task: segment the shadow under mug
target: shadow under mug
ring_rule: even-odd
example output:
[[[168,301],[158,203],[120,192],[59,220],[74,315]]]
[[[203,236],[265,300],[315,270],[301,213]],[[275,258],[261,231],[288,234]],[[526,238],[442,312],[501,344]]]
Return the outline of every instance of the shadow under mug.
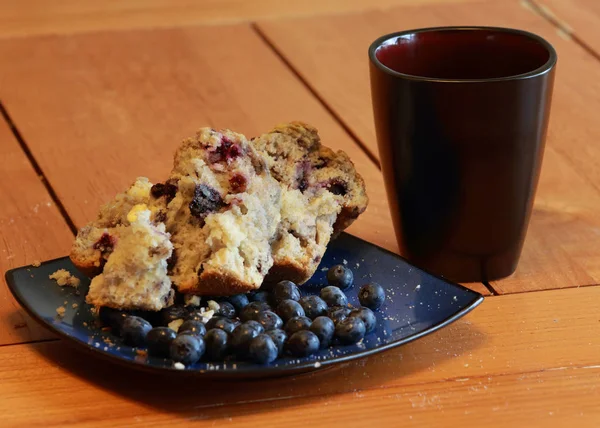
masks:
[[[381,164],[396,234],[402,254],[414,264],[455,281],[463,282],[495,280],[512,274],[517,266],[531,212],[543,155],[557,56],[552,46],[539,36],[521,30],[487,27],[441,27],[398,32],[378,38],[369,48],[372,100]]]

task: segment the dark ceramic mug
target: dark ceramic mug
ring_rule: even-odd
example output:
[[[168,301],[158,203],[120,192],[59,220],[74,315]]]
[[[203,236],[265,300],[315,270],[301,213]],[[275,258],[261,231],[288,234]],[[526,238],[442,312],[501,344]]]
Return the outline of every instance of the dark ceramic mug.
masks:
[[[539,36],[520,30],[484,27],[440,27],[399,32],[378,38],[369,48],[372,97],[380,157],[397,238],[403,255],[419,266],[456,281],[489,281],[510,275],[516,268],[528,225],[542,160],[557,56],[552,46]]]

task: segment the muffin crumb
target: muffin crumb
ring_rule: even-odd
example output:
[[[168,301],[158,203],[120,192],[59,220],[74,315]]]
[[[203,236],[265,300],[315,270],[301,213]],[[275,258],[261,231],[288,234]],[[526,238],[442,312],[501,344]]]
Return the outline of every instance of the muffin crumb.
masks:
[[[64,306],[59,306],[56,310],[58,317],[62,318],[65,315],[66,309]]]
[[[39,260],[35,260],[30,264],[34,267],[36,267],[36,268],[41,266],[41,262]]]
[[[178,319],[174,320],[168,324],[168,328],[176,332],[178,332],[180,326],[183,324],[184,320],[182,319]]]
[[[59,286],[68,286],[76,288],[80,285],[80,279],[74,276],[68,271],[65,269],[60,269],[49,275],[49,279],[55,280]]]
[[[197,295],[184,295],[184,300],[185,306],[199,307],[201,303],[201,297]]]

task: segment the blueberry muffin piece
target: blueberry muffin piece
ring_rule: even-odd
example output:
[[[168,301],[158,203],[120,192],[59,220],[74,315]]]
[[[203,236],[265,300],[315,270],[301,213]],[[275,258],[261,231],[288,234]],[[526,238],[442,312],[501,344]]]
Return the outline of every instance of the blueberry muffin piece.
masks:
[[[280,185],[271,177],[264,160],[247,141],[244,136],[227,130],[219,131],[204,127],[195,136],[184,141],[175,154],[174,167],[167,182],[152,187],[151,203],[164,221],[174,247],[174,255],[170,271],[171,279],[181,293],[200,295],[230,295],[258,288],[272,265],[271,243],[274,238],[280,218]],[[164,188],[169,190],[163,195]]]
[[[171,281],[167,273],[167,261],[171,256],[173,247],[169,239],[169,234],[165,232],[165,227],[163,223],[155,224],[151,219],[152,213],[145,204],[140,204],[131,208],[127,215],[127,224],[116,225],[112,232],[113,240],[112,249],[103,268],[101,273],[92,279],[86,299],[87,303],[97,306],[104,306],[120,309],[136,309],[157,311],[173,303],[174,292],[171,285]]]
[[[127,215],[134,206],[148,203],[152,185],[146,177],[140,177],[124,192],[119,194],[110,202],[102,206],[96,219],[85,226],[79,231],[72,247],[70,255],[71,260],[79,270],[91,277],[99,274],[113,250],[116,239],[117,227],[129,225]]]
[[[266,159],[268,167],[272,175],[282,186],[281,221],[273,247],[274,265],[266,279],[270,282],[288,279],[301,284],[309,279],[317,268],[330,240],[351,224],[365,210],[368,203],[364,182],[347,155],[341,151],[336,152],[322,145],[317,130],[299,121],[278,126],[268,133],[252,140],[252,144]]]

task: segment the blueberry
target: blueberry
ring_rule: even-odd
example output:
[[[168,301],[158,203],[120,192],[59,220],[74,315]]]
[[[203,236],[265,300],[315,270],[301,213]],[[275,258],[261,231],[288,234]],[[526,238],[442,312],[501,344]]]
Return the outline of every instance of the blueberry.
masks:
[[[330,307],[327,312],[327,316],[332,319],[333,323],[337,325],[338,322],[344,319],[348,316],[351,311],[351,309],[347,307]]]
[[[327,305],[332,306],[346,306],[348,303],[346,295],[342,292],[340,288],[335,286],[328,286],[321,289],[320,293],[320,297],[324,300]]]
[[[275,313],[271,311],[263,311],[265,312],[260,312],[256,320],[258,322],[263,326],[265,331],[282,328],[283,322],[281,318]]]
[[[203,318],[202,313],[198,310],[193,310],[186,315],[184,319],[186,321],[190,321],[203,322]]]
[[[327,310],[327,304],[318,296],[311,295],[300,298],[300,303],[305,312],[305,316],[311,319],[313,319],[319,316],[325,315]]]
[[[233,192],[236,193],[240,193],[245,191],[246,189],[247,183],[247,179],[245,175],[241,173],[234,173],[229,180],[230,186]]]
[[[264,311],[271,310],[271,307],[267,303],[263,302],[255,302],[257,301],[249,303],[241,312],[240,315],[240,319],[244,322],[250,320],[256,320],[259,313]]]
[[[179,319],[184,319],[188,316],[189,312],[185,306],[179,305],[174,305],[160,311],[160,323],[162,326],[166,326],[173,321]]]
[[[189,204],[190,213],[195,217],[203,220],[209,213],[217,211],[226,204],[217,190],[204,184],[197,184],[194,191],[194,196],[192,200]]]
[[[139,347],[146,344],[146,337],[148,333],[152,328],[152,325],[141,317],[133,316],[129,316],[124,319],[120,333],[126,345]]]
[[[293,300],[289,299],[281,302],[277,307],[277,312],[284,322],[286,322],[290,319],[294,317],[305,317],[305,312],[301,305],[297,302]]]
[[[99,311],[99,317],[103,325],[109,327],[117,333],[119,332],[125,319],[130,315],[126,312],[118,310],[108,307],[101,307]]]
[[[270,336],[273,341],[277,347],[279,355],[281,355],[283,350],[284,344],[288,337],[285,331],[281,329],[276,329],[265,332],[266,335]]]
[[[347,345],[356,343],[364,337],[366,329],[364,322],[360,318],[356,317],[349,317],[337,323],[335,330],[335,336],[339,339],[341,343]]]
[[[240,146],[240,145],[232,141],[228,137],[224,136],[221,139],[221,144],[216,149],[214,153],[209,156],[209,163],[220,162],[225,162],[230,163],[231,161],[244,153],[244,150]]]
[[[176,333],[171,329],[167,327],[155,327],[150,330],[146,336],[146,340],[149,354],[153,356],[164,357],[169,357],[171,342],[176,338]]]
[[[327,347],[331,341],[333,337],[335,329],[335,325],[333,321],[329,318],[325,316],[321,316],[314,319],[310,327],[310,331],[314,333],[318,338],[320,342],[321,347]]]
[[[326,187],[329,191],[335,195],[346,195],[347,191],[348,191],[348,187],[347,183],[342,180],[338,179],[333,179],[328,183]]]
[[[215,328],[207,331],[206,335],[204,336],[204,340],[206,348],[206,354],[207,358],[211,361],[222,361],[226,354],[228,349],[228,345],[229,337],[228,333],[221,329]]]
[[[311,331],[302,330],[291,335],[286,344],[286,349],[293,357],[303,357],[308,356],[318,351],[320,345],[318,337]]]
[[[200,336],[204,336],[206,333],[206,329],[205,325],[201,322],[192,320],[189,320],[182,323],[177,332],[179,334],[190,334]]]
[[[261,302],[268,303],[269,299],[270,296],[268,292],[264,290],[260,290],[250,294],[250,300],[254,302]]]
[[[367,334],[371,332],[375,329],[377,320],[375,315],[371,309],[365,307],[357,309],[353,309],[348,316],[351,317],[358,317],[364,322],[365,326],[365,333]]]
[[[272,362],[278,357],[278,350],[277,346],[269,335],[261,334],[251,340],[249,344],[249,358],[253,361],[260,364],[267,364]]]
[[[278,304],[285,300],[291,300],[298,301],[301,297],[300,292],[296,284],[291,281],[284,280],[276,284],[273,288],[273,296],[276,303]]]
[[[251,320],[236,327],[232,333],[230,343],[232,348],[239,357],[245,357],[247,354],[250,341],[255,337],[264,332],[262,325],[255,321]]]
[[[151,187],[150,192],[153,197],[158,198],[163,197],[161,196],[166,196],[168,201],[172,200],[175,196],[177,190],[177,186],[169,183],[156,183]]]
[[[361,287],[358,295],[360,303],[363,306],[373,310],[377,310],[384,302],[386,297],[385,292],[382,286],[376,283],[371,283]]]
[[[206,327],[208,330],[213,329],[220,329],[230,334],[234,331],[233,330],[240,324],[237,321],[222,317],[213,317],[206,323]]]
[[[265,331],[263,325],[258,322],[254,320],[250,320],[242,324],[245,325],[258,331],[260,333],[259,334],[264,332]]]
[[[215,313],[215,315],[221,316],[232,319],[236,317],[236,310],[234,306],[230,302],[226,301],[221,301],[217,304],[219,304],[219,308]]]
[[[154,311],[145,311],[137,310],[133,312],[132,311],[131,315],[139,316],[149,322],[151,325],[156,326],[160,326],[161,324],[161,319],[160,312]]]
[[[171,343],[170,348],[170,356],[173,361],[182,363],[185,365],[190,365],[195,363],[203,356],[205,349],[205,344],[203,339],[199,336],[185,334],[177,336]]]
[[[285,324],[284,329],[288,335],[291,335],[298,331],[305,330],[309,329],[312,322],[310,319],[304,316],[297,316],[299,317],[294,317],[288,320]]]
[[[248,298],[246,294],[240,294],[232,296],[231,296],[226,299],[233,305],[237,312],[240,312],[249,302]]]
[[[336,286],[343,290],[349,288],[353,283],[353,274],[351,270],[343,265],[335,265],[329,269],[327,274],[327,278],[329,285]]]

